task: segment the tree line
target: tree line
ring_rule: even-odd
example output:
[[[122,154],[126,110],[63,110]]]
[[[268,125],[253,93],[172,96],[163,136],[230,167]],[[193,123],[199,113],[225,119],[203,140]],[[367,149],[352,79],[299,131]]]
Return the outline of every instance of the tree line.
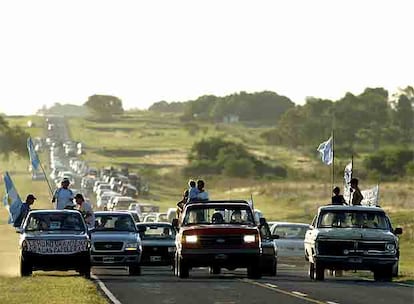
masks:
[[[21,156],[27,155],[26,142],[29,134],[20,127],[19,126],[11,127],[5,117],[0,116],[0,154],[7,158],[11,153],[15,153]]]

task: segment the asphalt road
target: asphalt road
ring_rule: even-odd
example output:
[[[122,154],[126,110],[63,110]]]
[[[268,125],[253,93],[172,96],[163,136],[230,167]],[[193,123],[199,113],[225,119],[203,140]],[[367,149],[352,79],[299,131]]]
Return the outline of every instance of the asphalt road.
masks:
[[[372,280],[347,276],[338,278],[328,277],[322,282],[311,281],[307,276],[306,267],[283,264],[278,268],[278,275],[274,277],[264,277],[259,280],[247,280],[246,271],[242,269],[231,272],[226,271],[220,275],[210,275],[207,269],[195,269],[191,271],[189,279],[177,279],[168,267],[143,267],[142,275],[138,277],[128,277],[126,270],[98,268],[94,269],[94,273],[119,302],[123,304],[142,303],[150,304],[155,303],[204,304],[209,303],[220,304],[247,303],[251,304],[256,303],[306,303],[343,304],[347,303],[358,304],[381,303],[394,304],[405,303],[409,304],[414,303],[414,287],[401,285],[394,283],[379,283]]]

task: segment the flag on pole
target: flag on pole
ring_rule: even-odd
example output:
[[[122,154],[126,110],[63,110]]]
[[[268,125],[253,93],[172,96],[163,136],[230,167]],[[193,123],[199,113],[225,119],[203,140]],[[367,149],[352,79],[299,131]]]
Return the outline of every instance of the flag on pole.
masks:
[[[331,165],[333,161],[333,137],[331,136],[328,140],[320,144],[317,150],[321,155],[321,159],[323,163],[327,165]]]
[[[377,183],[377,185],[370,189],[362,190],[361,193],[363,196],[363,200],[361,201],[361,205],[368,206],[377,206],[379,202],[379,186]]]
[[[3,202],[9,213],[9,219],[8,223],[11,224],[13,223],[15,219],[19,216],[21,210],[22,202],[19,196],[10,176],[8,172],[6,172],[4,176],[5,190],[5,198],[4,196]]]
[[[351,162],[345,166],[344,173],[344,183],[345,185],[349,185],[352,178],[352,170],[353,170],[352,166],[353,166],[352,162]]]
[[[30,136],[27,140],[27,147],[29,155],[30,160],[33,170],[37,171],[40,165],[40,161],[34,147],[31,137]]]

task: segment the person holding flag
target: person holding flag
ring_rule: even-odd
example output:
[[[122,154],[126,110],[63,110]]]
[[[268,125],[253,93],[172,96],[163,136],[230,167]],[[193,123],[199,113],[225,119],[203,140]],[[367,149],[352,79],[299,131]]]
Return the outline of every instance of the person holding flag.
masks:
[[[26,217],[31,210],[31,206],[34,202],[36,199],[36,198],[33,194],[29,194],[26,198],[26,201],[22,204],[19,215],[18,216],[15,221],[14,220],[13,226],[17,228],[21,226],[21,225],[24,221]]]

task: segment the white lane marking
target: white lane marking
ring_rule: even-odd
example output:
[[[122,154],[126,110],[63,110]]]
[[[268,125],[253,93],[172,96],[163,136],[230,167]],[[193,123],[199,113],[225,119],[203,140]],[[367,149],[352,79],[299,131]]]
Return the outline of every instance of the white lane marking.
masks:
[[[325,302],[328,304],[340,304],[338,302],[330,301]]]
[[[410,287],[413,288],[414,286],[412,283],[410,286],[410,284],[395,282],[386,282],[389,283],[397,285],[406,287]],[[362,279],[363,281],[376,282],[373,279],[361,277],[354,277],[352,278],[358,279]]]
[[[266,283],[266,285],[272,288],[278,288],[278,286],[270,283]]]
[[[303,297],[307,297],[308,295],[304,293],[302,293],[298,291],[291,291],[292,294],[295,294]]]
[[[101,289],[110,300],[113,304],[122,304],[109,290],[105,285],[96,275],[92,274],[91,277],[93,279],[96,281]]]

